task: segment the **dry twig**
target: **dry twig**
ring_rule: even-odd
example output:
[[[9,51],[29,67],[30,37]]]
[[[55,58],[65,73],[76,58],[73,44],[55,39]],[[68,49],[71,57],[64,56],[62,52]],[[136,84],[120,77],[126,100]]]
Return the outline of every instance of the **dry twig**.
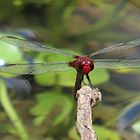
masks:
[[[92,107],[98,102],[96,101],[101,101],[101,94],[97,88],[92,89],[88,86],[84,86],[79,90],[77,92],[77,122],[76,124],[78,133],[79,133],[81,140],[97,140],[96,134],[94,130],[92,128]]]

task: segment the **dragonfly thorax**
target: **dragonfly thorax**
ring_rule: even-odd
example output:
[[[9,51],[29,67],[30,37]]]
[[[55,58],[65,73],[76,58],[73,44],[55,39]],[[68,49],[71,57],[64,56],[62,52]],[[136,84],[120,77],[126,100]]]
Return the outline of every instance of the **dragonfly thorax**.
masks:
[[[69,65],[73,67],[79,72],[84,73],[82,74],[87,74],[91,71],[92,71],[94,67],[93,60],[87,56],[77,56],[75,61],[69,63]]]

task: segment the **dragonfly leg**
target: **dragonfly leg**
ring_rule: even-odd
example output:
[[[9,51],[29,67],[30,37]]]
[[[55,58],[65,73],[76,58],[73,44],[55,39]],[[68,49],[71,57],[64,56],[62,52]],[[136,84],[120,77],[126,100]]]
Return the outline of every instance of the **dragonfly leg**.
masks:
[[[82,73],[77,72],[77,74],[74,88],[74,96],[76,100],[77,98],[77,89],[78,91],[81,87],[81,84],[83,80],[84,74]]]
[[[87,85],[84,81],[84,80],[81,82],[85,85]]]
[[[89,83],[89,85],[92,89],[93,87],[93,85],[88,74],[86,74],[86,77]]]

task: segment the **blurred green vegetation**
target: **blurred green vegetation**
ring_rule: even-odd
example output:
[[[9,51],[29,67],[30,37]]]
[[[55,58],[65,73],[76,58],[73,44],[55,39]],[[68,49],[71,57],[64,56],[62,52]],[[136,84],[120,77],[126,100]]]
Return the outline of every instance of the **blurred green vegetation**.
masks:
[[[102,48],[113,43],[122,42],[139,37],[140,28],[139,25],[140,20],[139,13],[140,4],[139,0],[112,0],[108,1],[104,0],[88,0],[86,1],[62,0],[0,0],[0,35],[12,35],[26,38],[23,34],[19,34],[18,30],[25,29],[29,29],[33,31],[37,37],[37,41],[47,44],[51,44],[52,47],[63,49],[71,52],[75,54],[88,54],[94,51]],[[0,127],[1,130],[0,135],[1,140],[13,140],[18,139],[29,140],[28,134],[32,140],[77,140],[79,139],[75,130],[76,104],[73,97],[72,90],[75,80],[76,72],[72,71],[56,73],[48,73],[41,75],[35,75],[30,81],[32,85],[32,94],[24,100],[16,97],[12,98],[11,100],[17,112],[14,112],[14,117],[7,112],[7,108],[1,101],[2,109],[1,107],[0,118],[1,122]],[[110,71],[103,69],[96,69],[90,73],[91,80],[93,81],[94,85],[99,87],[103,95],[103,102],[94,109],[94,119],[95,127],[99,140],[121,140],[120,134],[115,130],[116,120],[122,109],[130,103],[140,99],[136,97],[140,94],[140,89],[133,88],[130,90],[130,85],[127,85],[127,88],[123,88],[116,84],[111,78]],[[0,42],[0,59],[9,64],[28,62],[32,57],[35,62],[58,61],[68,61],[71,59],[59,55],[29,52],[18,48],[18,47],[9,45],[1,41]],[[0,94],[7,94],[7,98],[11,98],[9,93],[17,91],[14,89],[6,90],[2,82],[0,84]],[[134,71],[116,71],[117,74],[130,74],[139,75],[139,70]],[[15,75],[0,73],[1,77],[16,77]],[[137,130],[139,125],[132,126]],[[26,137],[22,136],[21,131],[25,130],[23,133]],[[28,78],[23,76],[17,76],[20,78]],[[139,87],[139,82],[134,84]],[[125,83],[131,81],[131,78],[129,81],[126,79]],[[18,127],[15,122],[20,123]],[[132,53],[134,54],[138,51],[134,51]],[[111,53],[108,57],[112,57]],[[17,116],[18,113],[21,118]],[[8,85],[5,86],[9,89]],[[14,120],[15,115],[17,118]],[[13,110],[11,107],[9,110]],[[24,123],[22,124],[21,119]],[[3,111],[4,108],[5,114]]]

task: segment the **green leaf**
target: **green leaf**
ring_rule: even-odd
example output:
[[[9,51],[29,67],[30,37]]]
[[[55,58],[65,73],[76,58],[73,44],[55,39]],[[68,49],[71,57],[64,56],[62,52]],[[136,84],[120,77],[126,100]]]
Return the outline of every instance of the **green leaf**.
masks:
[[[46,84],[47,86],[54,85],[58,85],[70,87],[73,87],[76,79],[76,72],[74,68],[73,70],[69,71],[61,72],[49,73],[41,75],[36,75],[35,78],[37,82],[41,85],[45,86]],[[108,81],[109,79],[109,74],[107,70],[105,69],[94,69],[93,72],[90,72],[89,75],[93,84],[97,85],[102,84]],[[88,83],[87,78],[86,80],[86,76],[85,79],[86,83]]]
[[[89,75],[91,79],[91,80],[93,83],[93,84],[97,85],[102,84],[108,81],[109,79],[109,74],[107,70],[105,69],[94,69],[92,73],[91,71]]]
[[[57,74],[55,72],[53,73],[49,73],[37,75],[35,75],[35,79],[38,84],[44,86],[50,86],[58,84],[57,78]]]
[[[14,64],[24,62],[23,58],[22,57],[22,53],[18,47],[11,45],[8,44],[8,43],[1,41],[0,42],[0,51],[1,49],[0,54],[0,65],[9,64]],[[7,77],[15,77],[15,75],[7,73],[0,72],[0,75]]]
[[[118,133],[117,132],[110,129],[107,129],[107,128],[95,125],[93,127],[94,131],[95,130],[97,138],[100,140],[121,140],[121,139]],[[76,132],[76,128],[74,127],[70,129],[69,133],[69,137],[75,140],[79,140],[80,139]]]
[[[28,140],[30,139],[25,127],[24,126],[21,120],[13,106],[9,98],[5,84],[1,79],[0,81],[0,102],[6,113],[13,124],[17,132],[16,135],[17,136],[21,138],[21,140]]]
[[[17,63],[22,61],[23,59],[22,58],[22,54],[18,47],[11,45],[8,44],[2,41],[0,41],[0,51],[1,49],[0,54],[0,60],[6,61],[4,62],[7,63]]]
[[[59,76],[59,83],[58,81],[59,85],[70,87],[73,87],[75,83],[76,77],[76,71],[74,68],[74,70],[60,73]]]
[[[75,72],[74,68],[72,72],[72,70],[68,71],[52,72],[52,73],[50,72],[45,74],[37,75],[35,77],[36,81],[41,85],[45,86],[56,85],[69,86],[73,86],[75,81]],[[44,62],[45,64],[46,60],[48,62],[67,62],[72,61],[71,58],[61,55],[48,53],[41,53],[37,56],[36,61],[37,62]]]
[[[118,133],[117,132],[110,129],[107,129],[107,128],[96,125],[94,125],[95,130],[98,138],[100,140],[121,140],[121,139]]]
[[[69,137],[72,139],[76,140],[80,140],[80,138],[77,133],[76,128],[77,127],[72,127],[69,131]]]
[[[46,117],[52,113],[56,113],[53,117],[52,124],[56,125],[57,124],[63,121],[65,117],[67,117],[69,114],[72,108],[72,101],[67,97],[59,93],[56,94],[52,93],[51,94],[48,92],[43,92],[45,93],[40,93],[40,94],[36,96],[37,100],[37,104],[31,109],[31,113],[37,117],[34,120],[34,124],[39,125],[46,119],[48,118]]]
[[[137,132],[139,135],[140,133],[140,121],[136,121],[132,126],[133,130]]]

